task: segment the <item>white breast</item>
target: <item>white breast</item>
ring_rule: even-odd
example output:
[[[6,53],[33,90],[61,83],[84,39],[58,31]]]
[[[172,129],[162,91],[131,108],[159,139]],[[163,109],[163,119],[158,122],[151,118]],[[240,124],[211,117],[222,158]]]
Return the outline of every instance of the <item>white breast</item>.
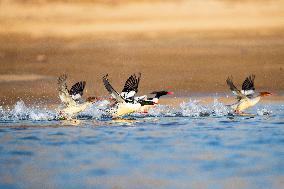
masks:
[[[233,109],[237,111],[242,111],[255,105],[260,101],[260,97],[256,97],[251,99],[247,98],[243,99],[239,102],[231,106],[232,108]]]
[[[141,106],[141,104],[139,103],[118,103],[116,107],[116,110],[114,114],[113,112],[113,115],[114,117],[121,116],[135,112],[139,110]]]
[[[84,103],[75,105],[76,106],[69,106],[65,108],[62,111],[61,109],[61,113],[66,115],[68,116],[72,116],[85,110],[91,103],[87,102]]]
[[[128,99],[132,98],[135,94],[137,92],[133,91],[129,91],[131,92],[123,92],[120,94],[124,99]]]

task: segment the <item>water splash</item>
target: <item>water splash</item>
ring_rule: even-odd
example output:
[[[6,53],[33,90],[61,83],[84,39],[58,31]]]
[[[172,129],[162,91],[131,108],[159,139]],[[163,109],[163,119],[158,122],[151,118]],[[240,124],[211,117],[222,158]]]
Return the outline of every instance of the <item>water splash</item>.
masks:
[[[200,104],[200,101],[196,100],[191,100],[190,98],[189,102],[184,102],[180,104],[180,112],[182,116],[191,117],[195,117],[208,116],[210,115],[210,111],[204,106]]]
[[[177,113],[176,109],[168,105],[156,105],[155,107],[149,110],[148,115],[148,116],[159,117],[172,117],[177,115]]]
[[[187,102],[183,102],[178,106],[180,107],[173,107],[169,105],[157,105],[150,109],[147,114],[143,113],[132,113],[131,116],[141,118],[146,117],[195,117],[220,116],[228,115],[229,112],[230,114],[230,110],[227,106],[215,99],[214,100],[212,104],[205,105],[201,104],[199,100],[191,100],[191,99]]]
[[[272,111],[265,108],[261,108],[263,109],[257,109],[257,115],[262,116],[271,115],[272,113]]]
[[[12,107],[8,107],[4,108],[0,105],[0,121],[16,121],[23,120],[40,121],[59,120],[58,110],[62,109],[62,105],[59,105],[58,108],[57,108],[53,110],[43,106],[38,106],[36,105],[28,107],[22,100],[20,100]],[[110,103],[106,100],[102,100],[104,101],[99,101],[95,103],[90,106],[84,111],[78,114],[77,118],[82,119],[95,119],[99,118],[104,114],[106,109],[109,104]]]
[[[103,101],[98,101],[89,106],[85,111],[81,112],[78,116],[80,118],[94,119],[98,119],[102,117],[106,112],[107,109],[110,103],[110,102],[106,100],[101,100]]]
[[[231,112],[230,111],[229,107],[218,101],[218,99],[214,99],[213,103],[206,105],[201,104],[199,100],[191,100],[190,98],[189,102],[184,102],[180,104],[180,112],[182,116],[191,117],[198,117],[217,116],[222,116],[229,115],[227,114]]]
[[[57,114],[56,113],[55,111],[49,110],[46,108],[40,108],[35,106],[33,107],[27,107],[23,101],[22,100],[17,102],[16,103],[12,109],[9,108],[9,107],[5,110],[2,106],[0,109],[0,120],[32,120],[36,121],[41,120],[53,120],[55,119]]]
[[[194,118],[202,117],[220,117],[228,115],[232,110],[227,106],[220,102],[216,99],[210,104],[203,105],[199,100],[190,100],[186,102],[182,102],[178,107],[173,107],[169,105],[157,105],[149,110],[148,114],[142,113],[134,113],[129,116],[132,117],[137,118],[152,117],[196,117]],[[41,121],[58,120],[58,109],[60,109],[60,106],[54,110],[48,108],[41,105],[36,107],[36,105],[29,107],[22,101],[18,101],[12,108],[0,106],[0,121],[17,121],[22,120]],[[85,120],[95,119],[100,120],[104,120],[104,118],[110,118],[107,116],[107,110],[110,104],[110,102],[106,100],[101,100],[103,101],[98,101],[90,106],[84,111],[78,114],[77,118]],[[273,112],[266,108],[257,109],[257,115],[262,116],[267,115],[271,115]]]
[[[217,116],[223,116],[228,115],[232,111],[229,107],[218,101],[219,100],[215,98],[212,105],[211,106],[211,111],[212,115]]]
[[[5,113],[5,111],[1,105],[0,107],[0,118],[4,117]]]

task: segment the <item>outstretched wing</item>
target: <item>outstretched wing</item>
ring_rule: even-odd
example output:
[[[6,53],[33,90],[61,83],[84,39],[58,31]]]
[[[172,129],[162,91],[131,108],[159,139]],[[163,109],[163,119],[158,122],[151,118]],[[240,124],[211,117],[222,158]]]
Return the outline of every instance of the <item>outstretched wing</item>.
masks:
[[[234,95],[236,95],[237,99],[239,100],[245,97],[241,92],[238,88],[237,90],[237,88],[234,84],[232,80],[232,76],[230,77],[228,77],[226,81],[227,83],[227,84]]]
[[[134,99],[135,94],[138,92],[139,81],[140,82],[141,73],[138,73],[138,75],[134,74],[129,77],[125,83],[124,87],[121,94],[122,97],[127,100],[131,101],[135,100]]]
[[[59,96],[62,102],[67,106],[71,106],[76,105],[76,103],[73,98],[69,95],[69,92],[67,86],[67,76],[68,75],[64,74],[60,76],[59,75],[57,82],[58,80],[58,86]]]
[[[103,82],[105,87],[111,96],[118,102],[125,102],[125,100],[118,94],[120,93],[116,93],[118,92],[113,88],[109,82],[108,77],[107,79],[108,75],[108,74],[103,77]]]
[[[135,91],[136,94],[138,91],[139,81],[140,83],[141,72],[140,74],[139,72],[137,77],[136,74],[131,75],[127,80],[125,83],[124,87],[122,91],[123,92],[128,92]]]
[[[255,75],[251,75],[249,76],[245,79],[245,80],[242,85],[242,89],[241,93],[246,96],[249,97],[250,97],[254,94],[255,90],[254,83]]]
[[[86,84],[86,82],[85,81],[82,81],[78,82],[72,86],[69,92],[70,96],[75,100],[78,100],[82,98],[84,89]]]
[[[67,75],[65,74],[63,74],[59,76],[57,80],[58,87],[58,91],[61,92],[66,92],[68,93],[67,85],[66,81],[67,83]]]

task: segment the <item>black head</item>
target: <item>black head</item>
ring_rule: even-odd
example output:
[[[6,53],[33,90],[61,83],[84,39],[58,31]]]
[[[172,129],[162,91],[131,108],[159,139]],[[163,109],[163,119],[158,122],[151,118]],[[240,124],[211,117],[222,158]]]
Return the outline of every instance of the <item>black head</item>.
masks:
[[[155,98],[160,98],[160,97],[165,95],[169,95],[173,94],[173,92],[163,91],[155,91],[149,94],[155,94]]]

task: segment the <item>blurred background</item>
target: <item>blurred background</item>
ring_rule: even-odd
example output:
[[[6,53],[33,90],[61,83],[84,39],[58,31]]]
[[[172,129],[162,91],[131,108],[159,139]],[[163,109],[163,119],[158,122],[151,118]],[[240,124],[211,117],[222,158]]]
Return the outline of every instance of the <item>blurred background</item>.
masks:
[[[20,98],[28,102],[40,99],[42,102],[59,103],[57,89],[57,77],[64,72],[69,76],[69,87],[75,82],[81,80],[87,81],[86,87],[87,91],[86,96],[102,96],[107,95],[101,79],[104,74],[108,73],[112,83],[117,90],[121,90],[127,77],[134,72],[142,72],[139,94],[146,94],[152,91],[164,89],[174,91],[177,96],[187,96],[199,94],[230,94],[225,81],[228,76],[233,75],[236,83],[239,86],[248,74],[256,74],[256,86],[258,90],[272,91],[281,94],[284,89],[284,0],[205,0],[201,1],[191,0],[0,0],[0,101],[4,104],[12,104]]]

